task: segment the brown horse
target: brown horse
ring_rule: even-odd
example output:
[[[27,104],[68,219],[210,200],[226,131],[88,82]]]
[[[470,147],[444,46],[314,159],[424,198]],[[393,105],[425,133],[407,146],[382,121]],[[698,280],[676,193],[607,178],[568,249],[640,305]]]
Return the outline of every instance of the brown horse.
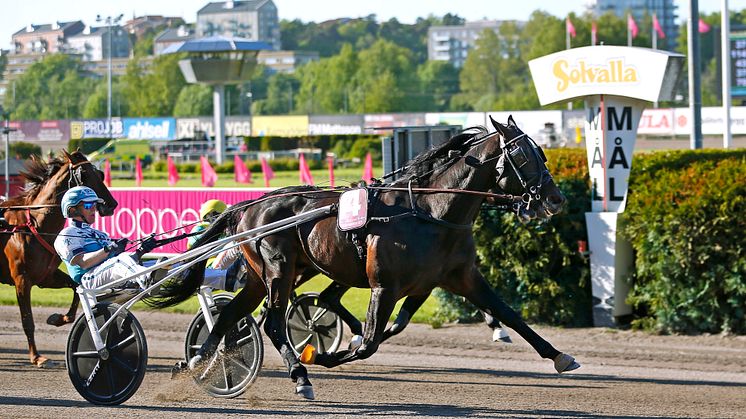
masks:
[[[22,324],[29,346],[29,356],[32,364],[42,367],[48,365],[48,359],[38,353],[34,338],[34,322],[32,312],[30,294],[33,285],[43,288],[64,288],[77,286],[69,276],[58,269],[61,262],[52,245],[57,234],[61,231],[65,224],[60,208],[61,197],[70,187],[79,185],[91,187],[105,203],[98,206],[99,214],[103,216],[112,214],[117,204],[103,182],[103,174],[90,163],[80,151],[69,153],[63,150],[62,155],[47,162],[34,157],[21,174],[26,183],[24,192],[0,204],[0,208],[7,224],[0,235],[0,244],[3,250],[0,260],[0,282],[15,286]],[[75,292],[72,303],[66,315],[54,314],[47,319],[47,323],[58,326],[70,323],[74,320],[79,301]]]
[[[497,296],[477,268],[472,226],[487,191],[509,194],[517,204],[516,211],[522,218],[547,218],[561,211],[565,200],[546,168],[544,153],[509,117],[508,126],[493,122],[497,132],[488,135],[484,129],[461,132],[442,145],[415,158],[398,182],[371,188],[373,196],[369,201],[369,222],[355,237],[338,229],[336,214],[316,219],[241,247],[253,273],[246,286],[222,312],[218,322],[190,366],[214,353],[223,335],[240,317],[249,313],[268,295],[269,309],[265,331],[281,355],[296,386],[296,392],[307,398],[314,398],[305,368],[291,350],[285,335],[284,313],[295,282],[315,270],[346,286],[372,289],[361,346],[332,353],[312,354],[306,361],[328,367],[370,357],[384,339],[387,322],[398,300],[406,297],[405,303],[415,310],[435,287],[441,287],[466,298],[481,310],[501,321],[528,341],[541,356],[553,360],[557,372],[569,371],[579,367],[572,357],[559,351],[533,331],[520,317]],[[244,231],[338,202],[339,194],[312,187],[278,189],[267,197],[244,205],[238,204],[235,211],[224,213],[194,246],[210,242],[225,232]],[[204,273],[202,267],[194,266],[181,280],[167,286],[153,306],[170,306],[189,297],[201,284]],[[417,188],[429,189],[430,193],[416,193]]]

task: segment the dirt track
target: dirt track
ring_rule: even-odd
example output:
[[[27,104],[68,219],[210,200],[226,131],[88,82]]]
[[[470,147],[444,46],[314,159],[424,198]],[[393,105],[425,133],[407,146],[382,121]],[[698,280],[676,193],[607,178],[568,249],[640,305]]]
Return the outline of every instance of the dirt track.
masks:
[[[64,365],[64,347],[70,327],[56,328],[42,323],[52,309],[35,308],[38,344],[43,354],[62,363],[57,368],[42,370],[29,366],[17,307],[0,307],[0,416],[12,418],[151,417],[155,418],[239,416],[264,417],[466,417],[746,417],[746,337],[696,336],[652,336],[640,333],[605,329],[580,329],[568,330],[540,327],[536,330],[557,347],[575,356],[583,366],[575,372],[558,377],[549,361],[541,359],[513,332],[514,345],[491,343],[489,330],[483,325],[446,327],[438,330],[416,324],[381,348],[371,359],[330,370],[319,367],[310,367],[317,400],[304,402],[292,393],[292,386],[282,370],[279,357],[271,346],[265,344],[265,364],[255,384],[238,399],[214,399],[203,393],[188,379],[170,381],[170,366],[182,356],[184,333],[191,316],[149,312],[136,313],[146,332],[150,357],[147,374],[138,392],[122,406],[111,408],[93,406],[79,396],[69,381]]]

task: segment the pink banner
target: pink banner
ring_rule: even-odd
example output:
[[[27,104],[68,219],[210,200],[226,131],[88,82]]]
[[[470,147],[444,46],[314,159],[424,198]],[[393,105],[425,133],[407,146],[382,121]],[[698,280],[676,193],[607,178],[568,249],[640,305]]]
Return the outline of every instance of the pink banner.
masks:
[[[106,232],[113,238],[126,237],[133,240],[155,233],[161,238],[170,237],[190,231],[199,218],[198,211],[203,202],[210,199],[220,199],[230,205],[247,200],[259,198],[272,189],[260,188],[243,189],[236,188],[109,188],[119,205],[112,216],[103,218],[98,217],[94,227]],[[155,249],[153,253],[183,253],[186,249],[186,239]]]

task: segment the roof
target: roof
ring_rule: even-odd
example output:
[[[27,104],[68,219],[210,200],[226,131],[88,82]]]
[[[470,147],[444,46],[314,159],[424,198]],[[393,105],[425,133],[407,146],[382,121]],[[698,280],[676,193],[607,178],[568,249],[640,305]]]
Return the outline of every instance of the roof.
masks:
[[[154,38],[154,42],[169,42],[184,41],[188,40],[193,39],[195,35],[193,30],[187,27],[188,35],[184,36],[180,35],[180,33],[183,33],[183,29],[177,28],[170,28],[165,30],[158,35]]]
[[[34,32],[27,32],[27,27],[22,28],[13,34],[13,36],[20,35],[26,33],[37,33],[41,32],[62,31],[66,30],[69,27],[76,24],[81,24],[82,26],[82,21],[78,20],[79,21],[63,22],[58,22],[59,28],[53,30],[53,24],[45,24],[37,25],[31,24],[30,26],[34,28]]]
[[[196,13],[199,15],[204,14],[215,14],[220,13],[248,11],[255,11],[270,0],[250,0],[246,1],[233,1],[233,8],[225,8],[227,2],[210,2]]]
[[[250,51],[267,50],[272,49],[271,45],[265,42],[251,40],[243,38],[232,38],[218,35],[209,37],[189,40],[171,45],[164,50],[163,54],[183,52],[218,52],[241,51]]]

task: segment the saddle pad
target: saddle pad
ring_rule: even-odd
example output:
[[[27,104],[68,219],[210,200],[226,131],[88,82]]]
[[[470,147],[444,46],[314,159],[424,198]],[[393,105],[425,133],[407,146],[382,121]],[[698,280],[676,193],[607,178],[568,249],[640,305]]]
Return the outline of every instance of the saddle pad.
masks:
[[[361,228],[366,225],[368,218],[368,189],[360,188],[348,191],[341,194],[339,201],[338,228],[342,231],[348,231]]]

